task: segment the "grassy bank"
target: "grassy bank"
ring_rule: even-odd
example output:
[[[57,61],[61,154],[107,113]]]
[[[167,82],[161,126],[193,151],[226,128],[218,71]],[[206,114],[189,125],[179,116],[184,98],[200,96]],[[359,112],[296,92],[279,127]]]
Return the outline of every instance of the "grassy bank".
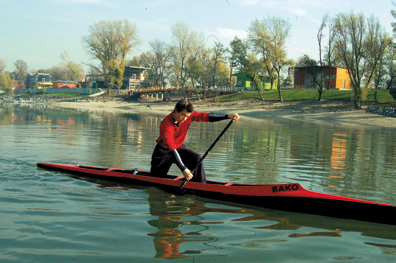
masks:
[[[285,101],[314,101],[318,99],[318,94],[317,90],[282,90],[282,96]],[[389,90],[369,90],[362,102],[375,102],[379,104],[396,104],[396,93],[394,98]],[[32,94],[18,95],[17,97],[21,99],[33,98],[60,99],[76,99],[91,98],[87,95],[72,93],[55,93],[53,94]],[[218,102],[237,101],[248,99],[260,99],[257,91],[244,91],[231,94],[217,96],[213,99]],[[353,91],[349,90],[325,90],[322,95],[322,99],[325,100],[352,101],[353,95]],[[279,97],[277,89],[272,91],[266,91],[264,94],[264,101],[279,101]],[[94,100],[112,100],[125,98],[122,96],[113,96],[109,99],[106,94],[105,99],[102,96],[94,98]]]
[[[282,96],[285,101],[318,100],[318,94],[317,90],[282,90]],[[395,98],[390,94],[389,90],[369,90],[367,95],[362,101],[369,102],[376,102],[382,104],[396,104]],[[232,94],[220,96],[216,97],[216,101],[220,102],[241,100],[248,99],[260,99],[257,91],[245,91]],[[322,99],[327,100],[332,100],[351,101],[353,97],[353,91],[349,90],[325,90],[322,95]],[[279,101],[279,97],[277,89],[272,91],[266,91],[264,94],[264,99],[267,101]]]

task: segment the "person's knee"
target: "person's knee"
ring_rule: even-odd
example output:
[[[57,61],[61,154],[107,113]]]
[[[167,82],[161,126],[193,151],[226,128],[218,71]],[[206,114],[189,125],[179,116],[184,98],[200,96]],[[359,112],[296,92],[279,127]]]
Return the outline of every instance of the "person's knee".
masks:
[[[197,153],[195,155],[195,160],[198,161],[201,159],[201,154]]]

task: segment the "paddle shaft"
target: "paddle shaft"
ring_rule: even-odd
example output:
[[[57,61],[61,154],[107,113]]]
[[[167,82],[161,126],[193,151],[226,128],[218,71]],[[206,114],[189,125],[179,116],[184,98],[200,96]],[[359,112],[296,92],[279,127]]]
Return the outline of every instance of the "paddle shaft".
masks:
[[[195,173],[194,172],[213,148],[219,140],[231,125],[233,122],[233,120],[231,120],[227,125],[216,139],[208,149],[205,153],[200,159],[195,166],[191,171],[191,173]],[[176,195],[178,195],[188,181],[185,179],[179,188],[176,193]]]

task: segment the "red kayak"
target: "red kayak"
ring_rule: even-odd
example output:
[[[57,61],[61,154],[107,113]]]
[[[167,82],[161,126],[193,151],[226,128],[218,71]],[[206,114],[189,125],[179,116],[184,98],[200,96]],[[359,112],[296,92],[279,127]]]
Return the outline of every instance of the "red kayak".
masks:
[[[304,189],[299,183],[259,185],[254,185],[231,183],[212,181],[205,183],[189,182],[183,187],[187,193],[208,198],[236,203],[281,210],[296,212],[351,219],[387,224],[396,225],[396,218],[395,220],[396,209],[395,205],[380,203],[345,197],[315,192]],[[169,175],[165,178],[161,178],[150,176],[149,172],[145,171],[114,168],[95,167],[91,166],[49,163],[38,163],[37,166],[45,169],[65,172],[80,175],[80,176],[136,185],[142,185],[155,186],[174,193],[179,189],[184,180],[182,176]]]

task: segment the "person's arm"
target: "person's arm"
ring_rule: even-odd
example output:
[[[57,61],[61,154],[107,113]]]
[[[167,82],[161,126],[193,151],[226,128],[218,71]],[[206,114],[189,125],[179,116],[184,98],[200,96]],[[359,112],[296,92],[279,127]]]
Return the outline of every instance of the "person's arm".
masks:
[[[228,119],[228,114],[218,113],[209,113],[209,122],[215,122],[223,120]]]
[[[169,151],[171,152],[175,160],[177,165],[182,172],[187,168],[182,161],[180,156],[176,148],[176,145],[174,141],[175,135],[175,130],[169,122],[162,122],[160,126],[160,132],[161,138],[167,146]]]
[[[172,151],[171,151],[176,161],[176,164],[182,172],[184,176],[188,181],[192,179],[193,177],[193,175],[190,170],[186,167],[182,161],[180,156],[177,150],[176,149]]]
[[[239,119],[239,115],[236,113],[232,114],[214,113],[210,113],[209,116],[209,122],[215,122],[227,119],[237,120]]]
[[[176,164],[182,172],[187,168],[182,161],[180,156],[177,150],[176,149],[171,151],[176,161]]]

